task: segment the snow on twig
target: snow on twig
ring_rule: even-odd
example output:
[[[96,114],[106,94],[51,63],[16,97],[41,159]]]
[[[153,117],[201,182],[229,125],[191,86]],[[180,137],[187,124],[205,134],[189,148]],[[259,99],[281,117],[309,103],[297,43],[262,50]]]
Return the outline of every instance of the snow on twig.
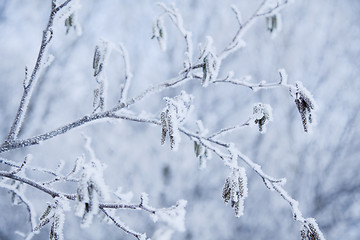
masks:
[[[7,141],[12,141],[17,138],[25,117],[26,112],[34,89],[36,85],[42,65],[44,64],[43,59],[44,56],[52,39],[53,31],[53,25],[54,19],[58,12],[72,1],[68,0],[57,6],[53,4],[49,17],[47,25],[43,32],[41,44],[38,54],[36,62],[31,75],[29,79],[27,76],[27,69],[25,72],[25,79],[23,85],[24,87],[23,92],[17,112],[14,120],[11,126],[7,137]]]
[[[0,182],[0,187],[3,188],[10,190],[12,193],[16,194],[16,195],[20,200],[25,205],[29,215],[29,219],[31,226],[32,230],[33,229],[35,228],[36,220],[36,212],[31,202],[27,198],[24,194],[25,193],[21,192],[13,186],[11,185],[6,184],[2,182]]]
[[[118,218],[113,216],[107,211],[103,208],[100,208],[109,219],[111,219],[115,225],[126,233],[135,237],[136,239],[141,240],[145,240],[146,238],[146,234],[144,234],[137,232],[133,230],[124,223],[119,219]]]
[[[269,5],[269,0],[264,0],[255,12],[247,21],[243,22],[239,11],[234,5],[232,9],[239,24],[239,28],[233,39],[220,54],[216,54],[212,38],[208,37],[197,61],[193,65],[193,51],[191,33],[184,28],[183,19],[174,5],[171,9],[162,3],[158,4],[166,11],[157,18],[154,31],[154,37],[158,38],[161,47],[166,49],[166,34],[162,17],[167,14],[185,39],[186,45],[184,70],[176,77],[154,86],[149,87],[139,94],[131,98],[127,96],[132,77],[128,55],[122,43],[118,48],[108,42],[102,40],[95,50],[93,65],[95,79],[99,85],[95,92],[93,113],[48,132],[25,139],[18,139],[18,135],[22,125],[30,99],[41,69],[50,64],[52,59],[50,54],[48,62],[43,60],[48,46],[52,40],[54,30],[52,26],[55,15],[72,0],[67,0],[57,7],[56,0],[52,0],[52,8],[48,23],[44,32],[37,61],[30,77],[26,67],[23,85],[24,91],[15,119],[12,125],[6,141],[0,146],[0,153],[19,148],[35,145],[88,123],[107,118],[119,119],[162,126],[162,144],[169,133],[171,149],[178,149],[181,132],[194,141],[196,157],[207,160],[210,151],[216,154],[231,171],[230,175],[226,178],[223,190],[223,196],[225,203],[231,203],[237,217],[243,215],[244,205],[244,200],[247,196],[247,180],[245,169],[239,165],[238,158],[259,175],[269,189],[279,193],[284,200],[289,203],[295,220],[301,222],[304,228],[301,233],[319,237],[324,239],[315,221],[311,219],[304,219],[298,207],[298,202],[289,195],[283,187],[287,179],[277,179],[264,173],[260,166],[236,149],[234,144],[224,142],[218,139],[223,135],[250,125],[250,121],[255,119],[255,123],[259,123],[259,128],[261,132],[266,121],[271,120],[270,108],[263,104],[259,104],[254,107],[254,116],[245,123],[222,129],[209,135],[203,126],[198,122],[199,132],[193,133],[182,125],[189,110],[191,97],[183,93],[179,96],[172,98],[165,98],[167,105],[159,120],[131,114],[121,110],[134,104],[148,96],[172,87],[177,87],[193,79],[202,79],[202,84],[205,88],[211,83],[228,83],[247,87],[253,90],[264,89],[285,86],[294,91],[295,101],[302,118],[305,132],[307,129],[307,123],[312,121],[310,111],[314,108],[311,96],[300,83],[296,83],[296,88],[288,84],[285,70],[279,69],[280,81],[272,83],[249,83],[249,76],[238,79],[233,79],[231,73],[224,79],[218,79],[221,61],[234,51],[246,44],[242,39],[245,32],[257,18],[271,16],[279,11],[288,1],[279,2],[275,5]],[[92,217],[100,210],[118,227],[128,234],[142,240],[146,239],[146,235],[137,232],[128,227],[112,214],[112,209],[124,209],[143,210],[155,218],[165,222],[174,229],[183,231],[186,201],[180,200],[174,207],[159,209],[148,206],[147,195],[142,195],[140,204],[111,203],[108,196],[108,189],[104,182],[101,162],[96,156],[90,144],[91,140],[87,138],[85,147],[90,157],[90,161],[86,163],[84,158],[79,158],[79,164],[75,164],[74,169],[64,177],[59,171],[51,171],[40,168],[32,168],[27,165],[27,156],[20,166],[12,161],[0,158],[0,162],[14,168],[11,172],[0,171],[0,176],[31,186],[55,198],[60,198],[65,201],[72,200],[77,201],[77,214],[83,218],[83,225],[88,226],[91,222]],[[123,57],[125,68],[125,80],[121,87],[119,103],[108,110],[105,103],[106,97],[106,79],[104,67],[112,49],[119,51]],[[63,209],[62,205],[58,203],[51,229],[50,239],[62,239]],[[18,174],[25,169],[38,170],[52,175],[56,178],[46,183],[40,183]],[[59,181],[72,181],[76,181],[78,185],[77,194],[66,194],[50,188],[49,184]],[[34,229],[33,209],[24,195],[13,186],[0,182],[0,187],[4,187],[14,192],[27,207],[31,219],[31,223]],[[77,173],[81,175],[79,179],[69,179]]]
[[[186,69],[188,69],[192,67],[193,50],[193,46],[191,36],[192,36],[191,32],[186,30],[183,23],[183,19],[177,8],[176,8],[174,4],[172,5],[172,9],[167,7],[164,3],[157,3],[157,6],[158,5],[164,9],[166,14],[168,14],[168,15],[174,24],[178,29],[183,37],[184,37],[186,45],[186,49],[185,53],[186,59],[184,63],[185,70]]]
[[[127,98],[127,96],[131,82],[133,75],[131,72],[130,67],[130,63],[128,53],[126,49],[122,43],[119,43],[119,51],[121,54],[123,58],[125,67],[125,72],[124,70],[125,76],[125,80],[121,87],[120,92],[120,103],[125,103]]]
[[[281,10],[289,1],[287,0],[284,1],[279,3],[279,2],[274,6],[267,4],[271,1],[267,0],[263,0],[258,7],[252,16],[244,22],[242,23],[241,19],[238,17],[240,16],[239,12],[236,7],[233,6],[232,8],[235,13],[237,20],[239,23],[239,28],[232,40],[219,55],[218,54],[219,59],[223,59],[227,57],[227,56],[240,48],[245,46],[246,45],[242,38],[246,32],[254,23],[259,17],[263,17],[272,14]]]

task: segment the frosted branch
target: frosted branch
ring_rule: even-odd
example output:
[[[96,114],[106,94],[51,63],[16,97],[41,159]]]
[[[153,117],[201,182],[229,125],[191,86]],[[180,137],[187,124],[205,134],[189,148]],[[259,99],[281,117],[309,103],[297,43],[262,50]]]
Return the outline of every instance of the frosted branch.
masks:
[[[21,177],[17,175],[8,172],[2,171],[0,171],[0,177],[3,177],[11,179],[24,183],[37,189],[48,194],[49,195],[54,198],[56,197],[63,196],[71,200],[73,200],[77,197],[76,196],[75,194],[66,194],[59,192],[56,191],[48,187],[46,187],[41,184],[37,182],[32,180],[25,177]]]
[[[232,5],[231,8],[233,11],[235,15],[237,20],[240,27],[242,27],[243,23],[243,22],[240,11],[239,10],[235,5]]]
[[[57,13],[64,7],[71,2],[71,0],[67,0],[57,7],[53,1],[52,7],[47,25],[43,32],[41,44],[37,59],[31,75],[28,80],[27,73],[27,67],[26,70],[26,74],[25,79],[23,83],[24,87],[23,94],[14,120],[11,126],[7,139],[8,142],[15,140],[17,138],[25,117],[28,106],[34,89],[36,85],[37,81],[39,77],[39,72],[43,63],[43,58],[46,51],[52,39],[53,31],[53,27],[52,29],[54,19]]]
[[[223,79],[218,79],[213,82],[216,83],[226,83],[247,87],[254,91],[256,91],[262,89],[268,89],[275,88],[281,86],[290,87],[288,86],[286,81],[282,80],[286,78],[286,73],[282,68],[279,72],[280,76],[280,80],[277,82],[268,83],[264,81],[262,81],[258,83],[252,83],[250,82],[251,78],[250,76],[245,76],[238,79],[234,78],[232,73],[229,73],[228,76]]]
[[[232,169],[241,169],[241,167],[238,167],[237,162],[231,162],[234,154],[238,157],[244,162],[261,177],[266,187],[279,193],[280,196],[289,204],[292,211],[294,220],[295,220],[303,224],[305,229],[310,232],[307,234],[318,234],[320,240],[325,239],[322,234],[315,221],[310,221],[313,219],[305,219],[302,214],[299,208],[299,203],[289,195],[283,187],[286,182],[286,179],[277,179],[268,175],[262,171],[261,166],[255,163],[249,158],[245,155],[235,149],[234,148],[233,144],[224,143],[218,140],[213,139],[214,134],[209,137],[202,136],[199,134],[192,133],[187,130],[182,128],[181,132],[188,136],[192,138],[197,138],[202,145],[207,148],[211,150],[221,158],[224,162],[224,164],[228,166]],[[230,180],[225,183],[223,195],[225,202],[229,201],[231,195],[230,190],[230,185],[225,185],[230,183]],[[219,147],[229,149],[227,150],[233,153],[231,155],[227,155],[220,151],[215,147],[211,145],[216,145]],[[241,204],[235,210],[237,214],[241,214]]]
[[[210,136],[209,137],[210,139],[213,138],[219,137],[225,134],[227,134],[231,132],[236,131],[246,126],[249,126],[250,124],[250,120],[252,119],[248,119],[245,123],[237,125],[222,129],[215,133],[214,133]]]
[[[25,205],[29,215],[29,219],[31,226],[32,230],[33,229],[35,228],[36,218],[36,213],[33,206],[30,201],[26,198],[24,194],[14,187],[14,186],[6,184],[2,182],[0,182],[0,187],[10,190],[12,193],[16,194],[16,195],[20,200]]]
[[[120,44],[119,42],[119,50],[118,50],[121,54],[123,58],[125,67],[125,72],[124,70],[125,75],[125,79],[124,82],[121,87],[120,92],[120,103],[125,103],[125,100],[126,102],[128,92],[131,82],[133,76],[130,69],[130,63],[128,53],[126,49],[121,42]]]
[[[175,224],[174,228],[182,232],[183,226],[184,208],[186,204],[186,201],[182,200],[178,202],[175,206],[169,208],[157,209],[150,207],[144,198],[143,194],[139,204],[130,204],[102,202],[98,202],[98,208],[104,212],[106,216],[116,224],[122,230],[138,239],[145,239],[145,234],[139,234],[128,227],[118,219],[114,217],[107,211],[104,209],[123,209],[142,210],[148,213],[155,218],[163,220],[169,224]],[[0,187],[3,187],[15,193],[26,206],[29,212],[29,215],[31,219],[31,225],[34,232],[36,232],[53,219],[52,228],[60,228],[61,226],[57,226],[57,212],[59,213],[58,217],[64,218],[63,210],[68,210],[67,203],[63,207],[50,205],[40,219],[40,223],[36,226],[35,213],[32,206],[25,196],[13,186],[0,182]],[[65,194],[44,186],[34,181],[24,177],[20,177],[14,174],[0,171],[0,176],[14,180],[26,184],[39,190],[49,195],[53,198],[57,199],[78,201],[78,197],[77,194]],[[55,209],[55,213],[53,215],[49,215],[52,210],[50,209]],[[29,234],[27,239],[31,239],[34,234]],[[175,217],[174,222],[169,218]],[[60,224],[63,222],[58,219]],[[87,142],[87,146],[91,143]]]
[[[235,13],[237,20],[239,23],[239,28],[232,40],[219,55],[219,59],[223,59],[225,58],[231,53],[237,50],[241,47],[245,46],[245,42],[241,39],[246,32],[259,17],[267,16],[274,13],[278,11],[286,5],[290,1],[286,0],[280,3],[277,3],[276,6],[268,6],[268,4],[269,0],[263,0],[250,18],[243,23],[241,23],[239,11],[233,6],[232,8]]]
[[[189,137],[194,143],[195,156],[200,159],[200,168],[206,168],[206,160],[210,158],[210,153],[215,153],[231,171],[225,181],[223,196],[225,203],[230,203],[237,217],[243,214],[243,204],[247,194],[247,180],[245,169],[239,165],[239,160],[249,166],[263,181],[267,188],[279,194],[290,206],[295,220],[303,224],[302,233],[324,239],[314,219],[305,219],[299,209],[298,202],[289,195],[283,187],[287,179],[277,179],[265,173],[260,166],[239,151],[233,143],[223,142],[220,137],[249,125],[254,120],[262,133],[266,121],[271,121],[271,108],[261,103],[254,107],[253,115],[245,123],[225,128],[209,134],[200,121],[197,122],[199,131],[193,132],[184,127],[185,120],[191,108],[191,96],[184,92],[173,98],[165,97],[166,106],[160,115],[160,120],[133,114],[123,110],[151,95],[173,87],[178,87],[191,80],[200,80],[204,88],[211,83],[224,83],[247,87],[255,91],[283,86],[290,89],[302,118],[304,128],[306,132],[308,124],[312,122],[312,112],[315,106],[311,94],[299,83],[294,86],[288,84],[286,71],[279,69],[280,81],[269,83],[264,82],[251,83],[249,75],[235,80],[232,73],[223,79],[217,79],[223,59],[236,50],[246,45],[242,38],[247,30],[258,18],[272,16],[288,3],[288,0],[277,1],[275,5],[269,0],[264,0],[249,19],[243,22],[240,12],[235,6],[231,6],[240,27],[232,40],[220,54],[216,54],[212,37],[208,36],[205,43],[201,47],[198,59],[193,64],[193,49],[190,31],[185,29],[182,17],[174,5],[169,7],[162,3],[157,4],[165,11],[156,20],[154,26],[154,35],[165,50],[166,33],[162,17],[168,16],[184,38],[186,46],[184,67],[177,77],[147,88],[133,97],[127,97],[132,78],[128,54],[121,42],[118,47],[106,41],[102,41],[96,46],[93,61],[94,76],[98,85],[94,92],[94,111],[90,114],[47,132],[29,138],[19,139],[18,136],[22,126],[31,97],[42,69],[48,66],[53,59],[52,55],[48,55],[48,60],[43,60],[54,35],[53,22],[57,13],[72,1],[68,0],[58,5],[56,0],[52,0],[51,11],[47,25],[43,32],[41,44],[35,65],[30,76],[26,66],[23,84],[23,94],[16,115],[6,139],[0,147],[0,153],[19,148],[31,146],[66,133],[71,130],[102,119],[117,119],[161,126],[162,135],[161,144],[169,136],[171,150],[178,148],[181,133]],[[0,163],[10,167],[9,171],[0,171],[0,176],[5,179],[0,185],[14,193],[27,206],[33,231],[39,228],[52,221],[50,239],[62,239],[62,229],[64,217],[65,204],[69,199],[76,202],[76,215],[82,217],[82,226],[88,226],[95,215],[101,210],[115,225],[126,233],[138,239],[145,240],[147,236],[131,229],[114,216],[111,210],[118,209],[128,209],[146,211],[155,220],[162,220],[176,230],[183,231],[186,201],[180,200],[176,205],[169,208],[157,209],[149,206],[147,195],[142,193],[140,204],[126,204],[122,201],[111,202],[109,191],[103,179],[103,166],[91,147],[90,138],[86,138],[85,148],[91,160],[85,163],[85,155],[78,158],[71,171],[64,175],[61,168],[54,171],[29,166],[30,155],[26,156],[23,162],[19,164],[1,157]],[[124,63],[124,81],[121,86],[119,102],[110,109],[105,105],[107,89],[105,69],[106,62],[112,50],[116,50],[122,55]],[[18,188],[19,184],[30,186],[56,199],[55,205],[49,205],[50,209],[41,220],[37,228],[35,224],[34,210],[29,201]],[[69,194],[53,189],[51,183],[71,181],[77,183],[76,194]],[[43,183],[30,179],[24,175],[25,169],[43,172],[51,175],[51,180]],[[68,27],[72,27],[72,9],[64,13],[66,20],[64,24]],[[10,179],[18,185],[14,186],[5,183]],[[52,208],[55,212],[48,219],[47,217]],[[28,240],[34,235],[28,234]]]
[[[185,68],[186,69],[190,69],[192,65],[193,51],[193,47],[191,37],[191,32],[186,30],[183,24],[183,19],[181,15],[175,6],[173,4],[172,9],[168,8],[164,3],[156,3],[164,9],[166,14],[167,14],[178,29],[183,37],[184,37],[186,44],[186,52],[185,50],[186,61],[184,62]]]
[[[110,214],[103,208],[100,208],[108,218],[112,220],[115,225],[126,233],[135,237],[136,239],[141,240],[145,240],[146,238],[146,234],[142,234],[135,231],[131,229],[123,223],[117,218],[114,217]]]
[[[20,166],[19,167],[15,166],[17,167],[13,172],[12,170],[11,174],[16,174],[23,170],[23,169],[28,162],[31,161],[32,157],[31,153],[30,155],[29,153],[24,159],[24,160]]]

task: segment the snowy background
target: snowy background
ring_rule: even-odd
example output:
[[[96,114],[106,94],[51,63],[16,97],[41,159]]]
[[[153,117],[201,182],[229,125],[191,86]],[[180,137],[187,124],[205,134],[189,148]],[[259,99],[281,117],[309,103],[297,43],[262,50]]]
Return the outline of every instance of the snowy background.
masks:
[[[247,128],[228,136],[228,140],[234,142],[243,153],[262,166],[264,171],[273,176],[287,178],[286,190],[298,201],[305,217],[315,217],[327,239],[360,239],[360,160],[360,97],[360,0],[338,0],[324,1],[298,0],[282,10],[282,30],[273,38],[267,30],[265,19],[260,19],[244,36],[247,46],[224,61],[220,74],[224,75],[232,69],[236,76],[251,75],[254,82],[265,80],[272,83],[279,80],[277,69],[286,68],[290,84],[301,80],[317,101],[316,127],[311,135],[303,132],[300,116],[286,88],[279,88],[254,92],[248,88],[230,85],[211,85],[205,90],[197,80],[184,85],[147,98],[131,108],[135,113],[143,111],[157,118],[165,105],[164,96],[174,97],[184,90],[194,96],[194,109],[190,119],[201,119],[208,129],[216,130],[245,122],[251,114],[253,103],[263,102],[273,106],[274,120],[268,126],[266,134],[260,134],[256,128]],[[293,221],[289,205],[277,194],[266,189],[262,181],[252,170],[247,168],[249,195],[245,202],[245,215],[238,219],[231,208],[224,205],[221,190],[229,170],[215,155],[209,162],[206,169],[198,170],[199,163],[193,151],[193,142],[184,136],[177,152],[170,151],[168,145],[160,146],[160,129],[146,124],[113,120],[85,126],[35,146],[6,153],[1,156],[20,162],[28,152],[34,155],[33,165],[54,168],[62,159],[69,170],[76,158],[85,152],[83,133],[92,138],[96,154],[108,167],[105,171],[105,180],[113,188],[122,187],[124,192],[132,191],[136,202],[142,192],[148,193],[153,207],[169,207],[180,199],[187,199],[186,232],[173,234],[173,239],[299,239],[299,224]],[[93,90],[96,86],[92,68],[92,60],[95,46],[101,38],[117,43],[121,41],[128,50],[134,79],[128,95],[133,96],[150,86],[176,76],[181,69],[185,44],[175,27],[166,18],[165,25],[168,30],[168,50],[162,53],[156,40],[151,38],[153,19],[163,11],[150,0],[103,1],[80,1],[82,7],[78,13],[78,20],[82,27],[82,34],[79,38],[73,30],[66,35],[63,21],[57,23],[53,43],[49,51],[55,58],[53,65],[43,73],[33,97],[21,135],[27,137],[39,134],[75,120],[92,111]],[[42,31],[47,21],[50,4],[43,1],[0,0],[0,138],[5,140],[22,93],[22,82],[25,67],[34,65],[40,43]],[[236,31],[237,23],[230,6],[235,3],[245,19],[249,18],[260,1],[210,0],[184,0],[175,2],[184,19],[184,26],[192,32],[195,47],[209,35],[213,37],[215,46],[220,50],[228,43]],[[0,240],[21,239],[14,231],[29,231],[26,209],[22,206],[11,206],[8,190],[0,189]],[[95,221],[90,229],[78,228],[80,219],[68,213],[64,231],[66,239],[123,239],[133,239],[114,226]],[[119,217],[133,228],[150,236],[163,225],[155,223],[144,213],[131,211],[119,211]],[[110,82],[110,104],[116,101],[124,67],[121,57],[114,54],[109,61],[108,74]],[[28,194],[40,214],[51,199],[43,193],[28,189]],[[34,239],[48,239],[48,229],[44,229]],[[195,130],[195,125],[189,121],[188,127]]]

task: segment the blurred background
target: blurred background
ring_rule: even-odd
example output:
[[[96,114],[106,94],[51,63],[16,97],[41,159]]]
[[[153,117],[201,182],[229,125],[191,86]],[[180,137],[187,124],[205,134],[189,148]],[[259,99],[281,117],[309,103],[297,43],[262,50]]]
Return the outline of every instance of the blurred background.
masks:
[[[165,106],[163,98],[176,96],[183,90],[194,96],[194,110],[186,126],[196,131],[195,120],[200,119],[210,131],[216,131],[224,127],[244,123],[252,113],[252,106],[258,102],[268,103],[273,107],[274,120],[268,126],[266,134],[260,134],[256,128],[246,128],[226,136],[225,140],[234,142],[239,149],[262,167],[265,172],[277,178],[287,177],[286,191],[299,202],[304,217],[314,217],[327,239],[360,239],[360,158],[360,97],[360,0],[338,0],[324,1],[298,0],[281,10],[282,28],[275,36],[268,31],[265,19],[259,19],[244,36],[247,46],[229,57],[222,64],[220,76],[225,76],[230,69],[238,77],[251,74],[253,82],[275,82],[279,81],[278,68],[286,69],[291,84],[301,80],[317,101],[316,126],[311,134],[305,133],[293,99],[286,88],[254,91],[244,87],[222,84],[215,84],[203,89],[199,81],[191,81],[178,88],[173,88],[147,98],[131,107],[132,111],[158,117]],[[160,146],[160,128],[145,124],[112,120],[84,126],[38,145],[5,153],[1,156],[20,163],[28,152],[34,154],[32,165],[55,169],[61,160],[65,161],[65,171],[72,168],[76,158],[85,152],[83,133],[92,138],[92,145],[98,158],[106,164],[105,179],[111,188],[122,187],[124,192],[132,191],[136,203],[142,191],[148,193],[153,207],[169,207],[180,199],[188,200],[185,232],[173,234],[172,239],[299,239],[299,224],[293,221],[290,207],[279,195],[268,190],[258,176],[245,165],[248,178],[249,197],[245,201],[245,215],[236,219],[232,208],[224,205],[221,195],[222,187],[229,171],[215,155],[209,162],[206,169],[200,170],[198,161],[193,151],[193,142],[184,136],[177,152],[170,151],[168,145]],[[134,78],[128,95],[132,98],[150,86],[176,76],[182,69],[185,47],[184,39],[166,17],[165,23],[168,33],[168,49],[163,53],[155,39],[151,39],[153,20],[163,11],[151,0],[96,1],[79,1],[82,7],[76,12],[83,34],[79,37],[74,30],[66,31],[63,18],[55,23],[54,39],[49,51],[55,58],[51,67],[43,71],[33,95],[21,136],[25,138],[51,130],[92,112],[93,90],[97,87],[92,68],[94,48],[101,38],[115,43],[122,42],[128,51]],[[2,142],[6,137],[21,98],[25,66],[33,67],[40,44],[42,31],[46,25],[50,8],[50,1],[35,0],[31,1],[1,0],[0,5],[0,132]],[[210,0],[184,0],[174,2],[184,18],[184,25],[192,34],[195,52],[208,35],[213,37],[216,48],[221,51],[235,34],[238,26],[230,5],[238,6],[244,20],[250,17],[261,1]],[[23,239],[15,231],[29,232],[30,227],[25,206],[12,206],[8,191],[0,188],[0,239]],[[78,227],[81,220],[69,212],[66,219],[64,231],[65,239],[115,239],[133,239],[111,224],[107,225],[96,219],[89,230]],[[124,66],[121,56],[112,53],[108,66],[109,92],[108,106],[116,104],[124,74]],[[132,228],[151,237],[156,230],[165,226],[154,222],[143,212],[118,210],[118,216]],[[51,197],[29,187],[26,194],[34,203],[39,215],[44,211]],[[33,239],[48,239],[49,228],[45,228]],[[75,186],[54,186],[69,193],[75,191]],[[29,173],[29,177],[40,178],[46,176],[36,176]]]

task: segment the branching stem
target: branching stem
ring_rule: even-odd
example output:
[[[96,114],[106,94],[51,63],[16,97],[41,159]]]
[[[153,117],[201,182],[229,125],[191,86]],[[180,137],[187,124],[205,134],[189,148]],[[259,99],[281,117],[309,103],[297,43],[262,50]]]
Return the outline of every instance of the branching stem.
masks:
[[[25,117],[26,113],[31,97],[33,91],[36,85],[43,60],[43,57],[52,39],[53,31],[52,27],[54,19],[58,11],[59,11],[64,7],[71,2],[71,0],[67,0],[59,6],[55,7],[53,1],[52,7],[47,25],[43,32],[41,44],[37,58],[36,62],[31,75],[29,79],[27,79],[27,67],[26,70],[26,74],[25,79],[23,84],[24,90],[23,88],[23,93],[15,118],[11,127],[6,141],[11,142],[17,138]]]

